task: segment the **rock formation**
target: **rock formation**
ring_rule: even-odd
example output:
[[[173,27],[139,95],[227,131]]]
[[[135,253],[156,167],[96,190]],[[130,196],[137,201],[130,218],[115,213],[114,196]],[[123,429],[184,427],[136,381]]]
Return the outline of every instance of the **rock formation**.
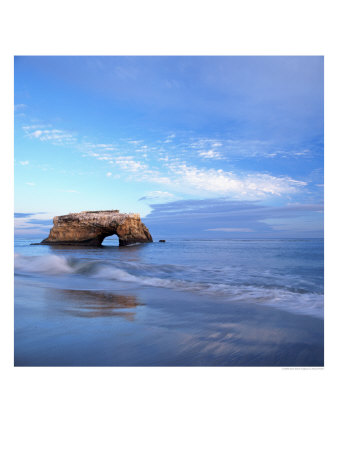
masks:
[[[139,214],[123,214],[116,210],[110,210],[106,211],[86,211],[79,213],[73,213],[66,215],[53,217],[53,226],[48,237],[40,243],[45,244],[56,245],[60,244],[65,245],[76,245],[99,246],[106,237],[116,234],[119,239],[119,245],[123,246],[135,243],[142,243],[153,242],[152,237],[148,229],[141,221]]]

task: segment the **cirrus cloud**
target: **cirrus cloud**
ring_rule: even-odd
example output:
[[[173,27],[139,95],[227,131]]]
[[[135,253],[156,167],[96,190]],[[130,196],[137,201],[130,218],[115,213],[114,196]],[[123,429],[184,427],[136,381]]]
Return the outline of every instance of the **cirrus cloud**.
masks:
[[[162,199],[166,199],[173,198],[174,196],[173,194],[168,192],[162,191],[154,191],[150,192],[141,198],[139,198],[139,201],[146,200]]]

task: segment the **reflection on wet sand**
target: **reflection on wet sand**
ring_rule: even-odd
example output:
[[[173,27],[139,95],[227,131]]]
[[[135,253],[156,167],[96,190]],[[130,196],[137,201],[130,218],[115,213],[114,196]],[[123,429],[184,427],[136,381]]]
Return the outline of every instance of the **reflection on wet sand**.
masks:
[[[125,311],[125,309],[131,309],[143,304],[137,301],[136,296],[128,295],[115,294],[105,291],[80,290],[68,289],[53,289],[49,294],[49,298],[51,294],[55,300],[62,301],[64,305],[63,312],[76,317],[86,317],[90,318],[101,317],[107,317],[118,316],[133,321],[135,315],[135,311]]]

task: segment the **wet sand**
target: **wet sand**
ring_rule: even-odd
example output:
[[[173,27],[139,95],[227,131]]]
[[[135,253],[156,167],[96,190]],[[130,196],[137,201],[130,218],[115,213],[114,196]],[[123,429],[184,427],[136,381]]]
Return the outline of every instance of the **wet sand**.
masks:
[[[280,366],[284,367],[301,366],[317,367],[323,366],[324,340],[324,323],[321,319],[282,311],[269,306],[230,301],[160,288],[125,288],[112,291],[61,289],[30,284],[21,279],[16,281],[15,292],[15,366]]]

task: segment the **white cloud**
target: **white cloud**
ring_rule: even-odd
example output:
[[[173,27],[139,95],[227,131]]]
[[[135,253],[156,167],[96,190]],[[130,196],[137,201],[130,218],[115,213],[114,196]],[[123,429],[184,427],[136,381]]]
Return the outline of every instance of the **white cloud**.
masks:
[[[20,164],[24,166],[29,164],[29,161],[19,161]]]
[[[84,143],[85,147],[97,150],[98,151],[102,150],[107,151],[112,151],[116,150],[115,146],[111,144],[95,144],[88,142]]]
[[[221,159],[222,157],[220,153],[211,149],[212,150],[206,151],[199,151],[198,153],[200,157],[207,159]]]
[[[169,160],[169,158],[167,154],[166,156],[159,158],[158,157],[159,161],[164,161],[168,162]]]
[[[213,160],[225,160],[224,154],[231,154],[235,156],[258,156],[273,157],[282,152],[276,151],[272,152],[270,143],[261,141],[249,141],[210,139],[192,139],[187,143],[179,142],[175,147],[175,154],[169,153],[162,148],[155,148],[140,140],[124,139],[113,144],[109,143],[95,144],[88,142],[81,144],[82,156],[92,157],[106,164],[106,176],[114,178],[129,175],[128,180],[143,182],[144,181],[164,186],[164,190],[152,191],[143,197],[148,199],[163,198],[172,198],[173,194],[166,190],[197,195],[226,195],[235,199],[260,199],[270,196],[288,195],[298,192],[308,183],[285,176],[280,177],[262,173],[235,173],[221,169],[190,166],[189,158],[193,152],[194,161],[197,154],[201,159],[198,166],[205,162],[211,164]],[[76,138],[69,133],[51,126],[33,125],[22,127],[28,137],[61,144],[76,142]],[[111,172],[112,165],[119,174],[115,175]],[[167,141],[175,137],[175,135],[166,136]],[[307,154],[308,150],[304,149],[299,154]],[[25,165],[25,160],[19,163]]]
[[[293,149],[278,148],[275,142],[262,140],[236,139],[219,139],[201,138],[199,139],[193,139],[188,143],[185,144],[186,147],[197,150],[201,152],[206,152],[211,149],[219,148],[222,152],[220,153],[223,158],[230,157],[237,159],[261,157],[262,158],[287,157],[303,156],[308,155],[309,157],[311,153],[308,149],[296,151]]]
[[[154,191],[147,193],[147,194],[139,199],[140,200],[144,200],[163,199],[167,199],[172,198],[175,196],[172,193],[164,191]]]
[[[309,151],[311,150],[305,149],[294,153],[295,156],[302,156],[307,155],[311,152]]]
[[[219,140],[206,138],[201,138],[203,139],[193,139],[193,142],[188,145],[192,148],[199,149],[203,149],[213,147],[221,147],[223,144],[223,142]]]
[[[71,144],[76,142],[76,137],[70,133],[63,130],[58,129],[54,129],[49,126],[39,125],[31,125],[22,127],[27,137],[32,138],[38,139],[43,142],[48,141],[54,144],[62,145]]]
[[[128,140],[128,142],[132,144],[139,145],[144,141],[140,140]]]
[[[134,161],[133,156],[119,156],[110,161],[109,160],[110,164],[114,164],[116,165],[123,170],[130,172],[137,172],[141,170],[147,169],[147,165],[144,164],[138,161]]]
[[[110,161],[114,158],[108,155],[104,155],[102,156],[95,154],[95,156],[96,156],[98,160],[109,161]]]
[[[34,186],[37,184],[33,182],[26,182],[26,185],[30,186]]]
[[[170,164],[169,167],[174,175],[172,186],[178,185],[182,189],[187,188],[196,192],[203,193],[213,193],[223,195],[230,195],[238,199],[259,199],[271,195],[291,194],[297,192],[299,187],[304,187],[307,183],[302,181],[294,180],[288,177],[277,177],[266,174],[250,174],[236,175],[231,172],[226,172],[221,169],[199,169],[195,167],[184,164]]]

